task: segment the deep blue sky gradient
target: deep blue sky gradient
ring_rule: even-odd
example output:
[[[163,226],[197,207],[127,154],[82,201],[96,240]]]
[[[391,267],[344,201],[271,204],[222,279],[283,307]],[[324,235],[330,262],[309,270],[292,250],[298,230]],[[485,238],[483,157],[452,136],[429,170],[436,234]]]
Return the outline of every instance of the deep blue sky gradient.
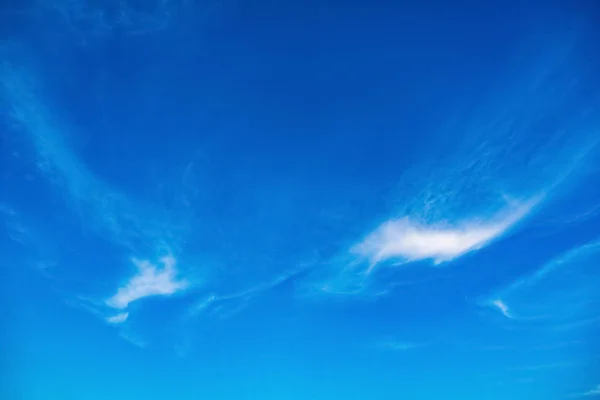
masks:
[[[0,398],[9,400],[86,399],[540,399],[591,398],[600,395],[600,147],[600,8],[592,2],[381,2],[105,1],[56,0],[45,2],[4,2],[0,7],[0,313]]]

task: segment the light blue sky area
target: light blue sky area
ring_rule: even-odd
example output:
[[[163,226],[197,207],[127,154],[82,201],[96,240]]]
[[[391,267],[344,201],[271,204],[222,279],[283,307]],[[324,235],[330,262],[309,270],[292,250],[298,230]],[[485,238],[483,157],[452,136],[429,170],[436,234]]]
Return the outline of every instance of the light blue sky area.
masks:
[[[535,399],[592,398],[600,396],[600,75],[598,8],[593,2],[428,2],[420,3],[318,2],[58,1],[13,3],[0,6],[0,283],[0,398],[8,400],[85,399]]]

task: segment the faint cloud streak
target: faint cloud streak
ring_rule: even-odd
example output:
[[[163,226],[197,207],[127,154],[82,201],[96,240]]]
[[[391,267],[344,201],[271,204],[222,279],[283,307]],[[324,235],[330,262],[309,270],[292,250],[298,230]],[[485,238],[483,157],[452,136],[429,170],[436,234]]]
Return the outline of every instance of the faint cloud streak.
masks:
[[[581,396],[599,396],[600,394],[600,385],[599,383],[596,387],[591,389],[586,392],[582,393]]]
[[[110,317],[107,318],[107,322],[114,324],[118,324],[122,323],[126,321],[129,315],[128,311],[123,313],[120,313],[114,316]]]

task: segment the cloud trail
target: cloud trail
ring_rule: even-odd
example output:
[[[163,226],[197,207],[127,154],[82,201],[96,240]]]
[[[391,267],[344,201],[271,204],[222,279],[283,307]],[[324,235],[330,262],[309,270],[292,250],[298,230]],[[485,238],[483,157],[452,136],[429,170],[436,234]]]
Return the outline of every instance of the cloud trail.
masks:
[[[540,78],[533,86],[513,87],[481,108],[470,110],[465,122],[452,127],[452,132],[462,132],[455,142],[444,147],[434,146],[414,165],[401,173],[397,186],[398,190],[390,194],[391,200],[388,212],[380,214],[375,224],[364,226],[366,234],[352,243],[329,262],[328,272],[320,272],[315,279],[314,288],[328,288],[320,293],[368,294],[372,289],[382,266],[392,267],[419,261],[430,261],[434,264],[446,263],[482,249],[509,234],[534,213],[539,211],[576,180],[575,171],[580,171],[597,147],[598,139],[587,134],[589,124],[595,127],[596,122],[586,120],[576,109],[545,135],[530,135],[541,120],[552,119],[554,113],[569,107],[568,100],[578,93],[567,81],[553,79],[545,72],[538,72]],[[542,71],[563,72],[564,65],[544,65]],[[544,95],[549,88],[564,94],[562,98]]]
[[[599,383],[596,387],[589,390],[581,394],[581,396],[600,396],[600,385]]]
[[[168,211],[157,207],[153,204],[135,202],[97,177],[89,167],[81,161],[67,139],[72,133],[71,127],[59,120],[40,95],[42,90],[35,74],[7,63],[0,68],[0,94],[7,104],[11,119],[19,125],[36,152],[36,165],[42,174],[63,193],[67,202],[74,204],[74,208],[86,222],[86,226],[100,231],[119,245],[128,247],[132,252],[148,251],[152,252],[166,247],[170,250],[176,247],[187,230],[185,222],[175,219]]]

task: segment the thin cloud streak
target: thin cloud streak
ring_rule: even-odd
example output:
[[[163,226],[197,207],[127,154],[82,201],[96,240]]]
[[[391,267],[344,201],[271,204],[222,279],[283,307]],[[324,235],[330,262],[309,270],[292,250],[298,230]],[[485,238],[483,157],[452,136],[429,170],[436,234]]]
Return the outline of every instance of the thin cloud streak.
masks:
[[[88,227],[99,230],[102,235],[108,234],[117,244],[128,247],[132,252],[151,251],[164,247],[175,248],[187,230],[187,223],[183,220],[177,220],[162,208],[150,203],[139,203],[116,190],[109,184],[98,177],[79,157],[68,138],[73,136],[74,130],[72,126],[56,117],[57,113],[51,108],[52,102],[40,95],[42,85],[36,80],[36,74],[28,73],[26,68],[7,64],[0,67],[0,99],[7,103],[7,113],[12,120],[21,127],[33,146],[36,156],[36,167],[69,201],[73,202]],[[146,244],[140,249],[140,243]]]
[[[571,250],[547,263],[530,275],[511,284],[506,290],[512,290],[525,285],[532,285],[541,280],[550,273],[578,259],[578,258],[593,254],[600,250],[600,240],[595,240]]]
[[[219,307],[218,304],[224,302],[240,300],[244,303],[255,296],[266,291],[271,290],[289,281],[305,271],[305,266],[295,271],[285,272],[271,280],[243,290],[242,291],[221,295],[211,294],[195,303],[190,309],[188,313],[188,316],[192,317],[213,307],[213,310]],[[246,306],[241,306],[242,308]]]
[[[595,388],[591,389],[588,391],[583,393],[582,396],[596,396],[600,395],[600,384],[598,384]]]
[[[483,300],[480,305],[486,307],[492,307],[500,311],[505,317],[521,321],[542,321],[553,325],[546,328],[555,331],[561,331],[575,329],[597,323],[600,319],[591,306],[598,299],[594,284],[597,274],[593,266],[600,250],[600,240],[596,239],[585,244],[576,247],[552,259],[536,269],[488,295],[487,299]],[[565,288],[559,292],[551,294],[558,285]],[[520,310],[516,314],[515,309]]]
[[[589,397],[593,397],[600,396],[600,383],[593,388],[585,392],[578,393],[574,393],[567,396],[569,398]]]

